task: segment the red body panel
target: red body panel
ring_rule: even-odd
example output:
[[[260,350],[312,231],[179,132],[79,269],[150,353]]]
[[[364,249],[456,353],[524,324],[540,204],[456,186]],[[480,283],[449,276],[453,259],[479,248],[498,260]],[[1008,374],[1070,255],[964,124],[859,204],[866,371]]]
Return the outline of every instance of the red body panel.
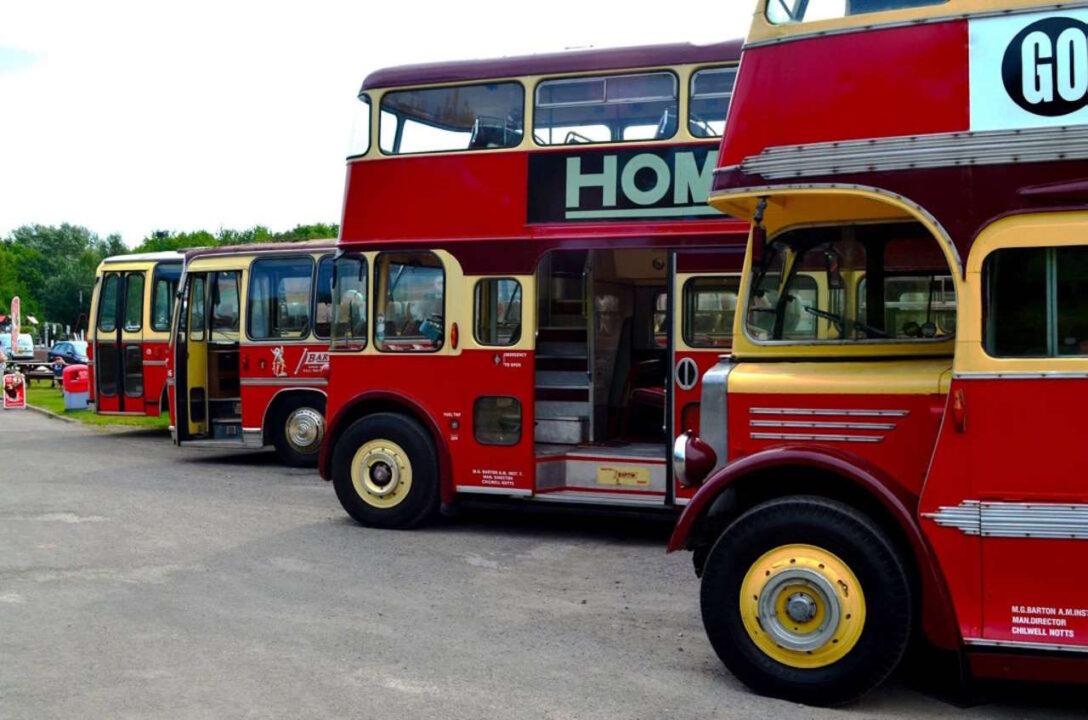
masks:
[[[305,389],[325,392],[325,381],[321,372],[322,368],[328,361],[328,346],[324,343],[271,343],[267,344],[245,344],[240,346],[239,351],[242,416],[242,427],[248,429],[259,429],[263,427],[268,409],[275,396],[284,391]],[[275,354],[278,349],[282,353],[283,363],[279,365]]]
[[[745,49],[720,155],[720,166],[733,166],[769,147],[818,142],[961,131],[969,129],[968,26],[966,20],[946,23],[901,27],[812,38]]]

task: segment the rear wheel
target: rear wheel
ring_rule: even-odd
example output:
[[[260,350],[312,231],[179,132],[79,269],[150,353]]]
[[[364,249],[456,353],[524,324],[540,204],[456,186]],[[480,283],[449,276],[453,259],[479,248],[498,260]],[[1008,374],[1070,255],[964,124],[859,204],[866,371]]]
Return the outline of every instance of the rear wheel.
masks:
[[[406,529],[417,526],[432,518],[438,510],[440,498],[438,464],[433,442],[425,429],[413,419],[396,413],[379,413],[356,421],[341,436],[333,450],[332,465],[333,483],[339,500],[346,511],[358,522],[371,527]]]
[[[901,661],[911,633],[912,611],[911,583],[893,545],[874,523],[846,505],[821,498],[795,497],[767,502],[748,511],[727,528],[710,551],[704,571],[701,595],[702,618],[712,645],[731,673],[758,693],[814,705],[835,705],[849,702],[880,684]]]
[[[310,395],[296,395],[282,401],[276,411],[271,428],[272,440],[279,458],[284,464],[294,467],[315,467],[325,429],[324,408],[324,399]]]

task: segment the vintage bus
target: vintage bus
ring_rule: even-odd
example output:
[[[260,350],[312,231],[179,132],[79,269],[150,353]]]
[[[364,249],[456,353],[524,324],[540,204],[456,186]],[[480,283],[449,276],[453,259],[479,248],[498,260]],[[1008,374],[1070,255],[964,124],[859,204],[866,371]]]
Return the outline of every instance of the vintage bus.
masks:
[[[700,487],[679,520],[669,548],[693,551],[705,627],[716,652],[735,676],[759,692],[812,704],[845,703],[880,683],[899,664],[911,639],[923,638],[976,676],[1083,682],[1088,674],[1088,587],[1075,570],[1088,556],[1088,462],[1080,452],[1079,408],[1088,395],[1088,164],[1088,3],[1029,0],[760,0],[746,45],[709,203],[752,224],[729,355],[703,376],[700,423],[676,441],[673,468],[680,485]],[[832,292],[814,301],[800,292],[815,273]],[[825,329],[815,338],[795,332],[795,317],[811,317]]]
[[[263,244],[195,250],[188,253],[171,338],[168,384],[172,435],[175,443],[221,448],[259,448],[272,444],[282,462],[292,466],[314,466],[325,428],[326,361],[331,327],[331,289],[335,240]]]
[[[722,216],[705,204],[736,71],[740,42],[704,46],[670,45],[404,67],[375,72],[363,82],[358,142],[349,160],[340,247],[335,269],[327,433],[319,467],[348,513],[364,524],[383,527],[413,527],[463,496],[669,510],[685,503],[692,493],[672,483],[667,459],[674,429],[697,418],[699,379],[729,344],[747,225]]]
[[[171,318],[178,280],[181,275],[184,255],[178,252],[169,251],[107,257],[97,268],[89,321],[88,346],[90,393],[96,413],[157,416],[166,410],[166,358]]]

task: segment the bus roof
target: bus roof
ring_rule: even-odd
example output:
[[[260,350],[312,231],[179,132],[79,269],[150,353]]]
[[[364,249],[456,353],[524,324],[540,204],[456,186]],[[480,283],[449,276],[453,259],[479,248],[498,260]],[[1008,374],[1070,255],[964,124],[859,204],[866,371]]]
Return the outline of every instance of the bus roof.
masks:
[[[118,255],[108,257],[103,260],[103,264],[142,262],[181,261],[185,258],[185,251],[179,250],[172,251],[160,251],[144,253],[137,253]]]
[[[365,78],[361,90],[417,85],[426,85],[531,75],[544,75],[655,67],[683,64],[695,64],[739,60],[742,40],[731,41],[705,45],[682,43],[600,49],[572,50],[563,52],[489,59],[406,65],[377,70]]]
[[[310,252],[324,250],[335,250],[338,241],[334,238],[293,242],[267,243],[253,243],[249,244],[199,248],[191,250],[185,253],[186,264],[198,258],[220,256],[250,254],[263,254],[290,251]]]

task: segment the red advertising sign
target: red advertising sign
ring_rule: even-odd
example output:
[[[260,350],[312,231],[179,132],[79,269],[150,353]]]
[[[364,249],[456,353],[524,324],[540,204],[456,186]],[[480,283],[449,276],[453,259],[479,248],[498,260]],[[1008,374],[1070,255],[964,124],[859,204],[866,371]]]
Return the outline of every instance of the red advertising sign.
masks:
[[[18,373],[4,374],[3,381],[3,407],[5,410],[18,409],[25,409],[26,405],[25,390],[25,381],[24,376]]]
[[[16,296],[12,298],[10,306],[11,326],[11,345],[13,354],[18,347],[17,343],[21,320],[20,313],[20,298]]]

